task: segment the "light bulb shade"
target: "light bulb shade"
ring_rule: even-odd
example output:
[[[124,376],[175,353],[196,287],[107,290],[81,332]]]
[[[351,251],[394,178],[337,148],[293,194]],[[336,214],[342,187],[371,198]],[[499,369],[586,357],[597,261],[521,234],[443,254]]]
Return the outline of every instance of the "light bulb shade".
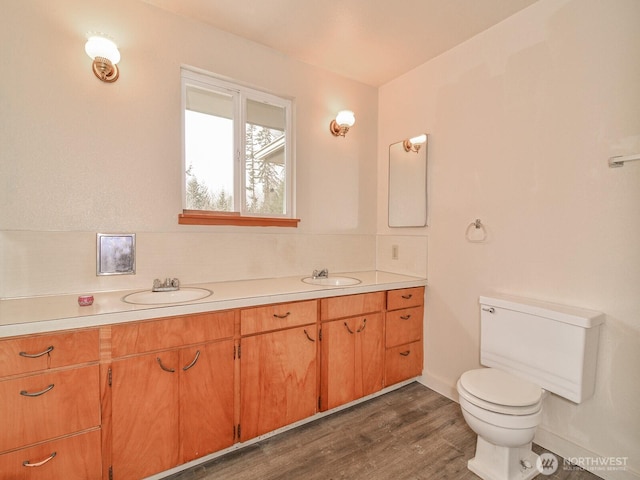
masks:
[[[422,145],[426,143],[427,139],[427,134],[423,134],[418,136],[403,140],[403,145],[405,152],[413,152],[418,153]]]
[[[347,127],[349,128],[353,126],[355,122],[355,116],[353,111],[345,110],[341,110],[337,115],[335,120],[337,124],[341,127]]]
[[[409,139],[409,140],[413,145],[423,144],[425,143],[427,138],[426,134],[423,134]]]
[[[115,66],[120,60],[121,56],[115,43],[110,39],[100,36],[91,36],[85,44],[85,51],[89,57],[93,60],[97,57],[108,59]]]

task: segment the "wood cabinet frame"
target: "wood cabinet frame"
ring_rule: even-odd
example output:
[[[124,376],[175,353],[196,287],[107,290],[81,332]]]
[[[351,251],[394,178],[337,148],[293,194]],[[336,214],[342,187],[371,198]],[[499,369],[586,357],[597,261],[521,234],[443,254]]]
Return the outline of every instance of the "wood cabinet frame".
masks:
[[[0,451],[0,466],[21,451],[38,456],[50,445],[79,445],[86,440],[94,451],[84,452],[80,463],[59,468],[73,468],[89,479],[120,480],[128,478],[111,468],[122,452],[123,439],[133,430],[121,431],[124,425],[132,425],[136,417],[146,417],[148,422],[137,427],[148,445],[168,461],[131,475],[152,475],[312,416],[317,413],[377,392],[393,384],[419,375],[422,370],[422,327],[424,311],[424,286],[400,289],[169,317],[46,334],[39,334],[0,340],[5,348],[0,348],[0,387],[8,381],[25,378],[47,380],[46,374],[65,376],[83,368],[92,368],[99,379],[91,388],[102,415],[88,422],[63,429],[25,440],[23,450]],[[207,401],[213,385],[225,385],[226,391],[217,402],[225,413],[222,422],[229,427],[221,437],[190,433],[208,419],[199,414],[210,406]],[[349,391],[335,403],[330,402],[328,377],[345,373]],[[328,347],[321,342],[334,337],[339,339],[328,341],[346,350],[337,357],[339,363],[350,364],[350,369],[331,369]],[[136,388],[153,397],[155,402],[146,414],[128,402],[137,397]],[[199,382],[189,383],[183,369],[195,359],[200,362],[202,376]],[[119,392],[114,396],[114,385],[119,385],[124,371],[133,376],[128,387],[133,393]],[[152,456],[149,448],[132,455],[126,462]],[[19,355],[22,351],[45,354],[27,362]],[[175,411],[175,418],[152,414],[154,409]],[[206,375],[221,364],[224,375],[216,378]],[[264,395],[272,382],[282,397]],[[56,353],[49,355],[46,351],[55,339]],[[287,396],[305,398],[303,402],[287,402]],[[216,358],[218,350],[225,350],[225,361]],[[149,376],[150,368],[166,377]],[[166,430],[158,429],[159,421],[167,422]],[[154,441],[152,432],[166,431]],[[288,371],[279,379],[274,372]],[[138,448],[140,443],[133,441],[130,448]],[[399,327],[393,324],[408,316]],[[404,355],[408,349],[416,355]],[[163,366],[176,372],[162,371]],[[86,462],[99,463],[89,467]]]

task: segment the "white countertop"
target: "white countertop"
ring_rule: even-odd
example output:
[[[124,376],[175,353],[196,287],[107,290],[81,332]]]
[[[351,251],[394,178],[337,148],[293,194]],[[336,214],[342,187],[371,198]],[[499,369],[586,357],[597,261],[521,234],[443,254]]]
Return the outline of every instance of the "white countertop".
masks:
[[[302,282],[300,276],[265,279],[209,283],[182,286],[206,288],[214,292],[207,298],[186,303],[155,305],[135,305],[122,302],[125,295],[141,290],[104,292],[93,293],[94,301],[91,306],[80,307],[77,302],[78,294],[30,297],[0,300],[0,337],[5,337],[127,322],[131,321],[253,306],[266,304],[321,298],[427,285],[427,281],[423,278],[378,271],[362,272],[346,272],[333,275],[354,277],[360,279],[361,283],[351,286],[332,287],[312,285]]]

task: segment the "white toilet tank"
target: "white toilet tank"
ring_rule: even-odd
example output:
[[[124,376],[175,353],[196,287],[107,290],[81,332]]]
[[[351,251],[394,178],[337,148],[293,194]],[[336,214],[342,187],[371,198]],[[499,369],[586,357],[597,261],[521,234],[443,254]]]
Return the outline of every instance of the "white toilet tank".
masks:
[[[600,312],[516,297],[498,295],[480,297],[481,313],[481,364],[503,370],[530,381],[549,391],[579,404],[594,394],[596,364],[600,326],[606,317]]]

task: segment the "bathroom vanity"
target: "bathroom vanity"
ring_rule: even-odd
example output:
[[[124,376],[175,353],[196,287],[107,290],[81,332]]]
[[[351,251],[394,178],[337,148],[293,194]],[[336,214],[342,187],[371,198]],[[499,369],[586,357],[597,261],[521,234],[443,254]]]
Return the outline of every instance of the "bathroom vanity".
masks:
[[[246,442],[290,425],[318,418],[335,408],[380,392],[422,374],[422,333],[425,280],[380,272],[357,272],[361,284],[341,288],[307,285],[297,278],[206,284],[215,293],[204,300],[181,305],[139,306],[122,303],[123,292],[96,294],[94,305],[87,307],[69,306],[70,298],[50,298],[46,314],[42,298],[0,301],[0,423],[0,471],[15,479],[66,479],[137,480],[170,470],[177,466],[242,446]],[[10,323],[6,313],[12,313],[16,322]]]

